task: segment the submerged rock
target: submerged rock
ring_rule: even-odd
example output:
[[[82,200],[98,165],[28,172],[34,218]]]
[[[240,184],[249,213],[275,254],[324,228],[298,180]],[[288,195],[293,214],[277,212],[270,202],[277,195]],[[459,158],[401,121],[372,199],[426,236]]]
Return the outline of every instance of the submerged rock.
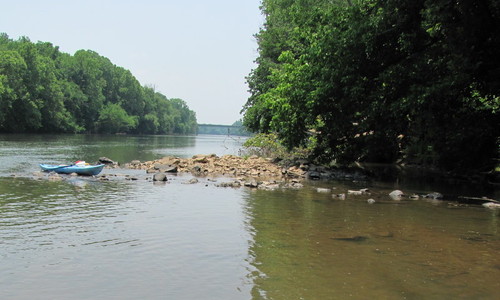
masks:
[[[62,181],[64,178],[60,175],[54,172],[50,172],[52,173],[49,173],[48,177],[47,177],[49,181]]]
[[[436,199],[442,199],[443,197],[443,195],[442,194],[437,192],[432,192],[434,193],[430,193],[424,196],[425,198]]]
[[[335,198],[341,200],[345,200],[346,198],[346,197],[345,193],[340,193],[342,194],[334,194],[333,193],[332,198]]]
[[[482,206],[490,209],[500,209],[500,203],[488,202],[487,203],[483,203]]]
[[[200,181],[196,178],[193,178],[188,181],[184,182],[184,184],[195,184],[199,182]]]
[[[365,236],[353,236],[351,237],[336,237],[331,239],[336,240],[343,241],[354,242],[363,242],[369,239]]]

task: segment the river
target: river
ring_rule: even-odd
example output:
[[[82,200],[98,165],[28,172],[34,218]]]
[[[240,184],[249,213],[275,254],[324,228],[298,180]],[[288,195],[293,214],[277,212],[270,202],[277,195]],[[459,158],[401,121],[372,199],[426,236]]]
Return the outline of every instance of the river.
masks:
[[[170,175],[167,183],[159,184],[143,179],[144,170],[106,169],[102,172],[120,178],[121,174],[138,176],[139,180],[116,179],[103,182],[90,177],[70,177],[63,181],[40,180],[32,176],[40,163],[66,163],[77,160],[95,161],[103,155],[123,164],[132,160],[150,160],[169,155],[188,157],[197,154],[237,154],[244,138],[221,136],[111,136],[86,135],[0,135],[0,299],[446,299],[500,299],[500,212],[477,205],[462,206],[450,201],[411,200],[393,201],[386,194],[397,188],[409,193],[441,192],[446,195],[486,196],[499,198],[499,190],[471,185],[445,183],[433,180],[417,180],[410,177],[391,176],[368,182],[306,181],[304,188],[270,191],[245,188],[222,188],[215,185],[225,178],[199,178],[198,184],[185,184],[192,175]],[[369,188],[372,195],[348,196],[345,200],[333,199],[330,193],[318,193],[317,187],[333,189],[332,193],[341,193],[350,189]],[[367,204],[368,197],[377,200],[374,204]]]

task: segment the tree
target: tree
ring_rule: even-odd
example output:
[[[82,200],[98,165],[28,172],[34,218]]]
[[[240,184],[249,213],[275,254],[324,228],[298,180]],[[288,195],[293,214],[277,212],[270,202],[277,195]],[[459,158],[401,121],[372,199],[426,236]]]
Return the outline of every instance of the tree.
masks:
[[[244,124],[255,132],[276,132],[283,143],[290,148],[306,143],[312,134],[316,137],[315,158],[342,162],[365,161],[392,162],[399,158],[418,163],[428,162],[446,169],[492,166],[498,154],[499,128],[498,106],[499,84],[495,79],[500,72],[500,59],[494,54],[500,43],[500,8],[496,2],[468,0],[460,1],[391,0],[387,1],[265,0],[261,6],[267,21],[257,37],[259,45],[258,67],[247,77],[251,95],[244,108]]]
[[[103,133],[126,133],[133,129],[137,126],[138,121],[136,117],[130,116],[127,113],[120,105],[112,103],[108,103],[101,111],[97,123],[98,132]]]
[[[150,87],[142,87],[130,71],[115,65],[108,59],[91,50],[79,50],[73,56],[59,51],[58,47],[46,42],[32,43],[28,38],[23,37],[16,41],[11,40],[7,34],[0,34],[0,132],[104,132],[108,133],[123,132],[151,134],[162,133],[177,133],[184,134],[196,132],[196,117],[183,100],[178,99],[170,100]]]

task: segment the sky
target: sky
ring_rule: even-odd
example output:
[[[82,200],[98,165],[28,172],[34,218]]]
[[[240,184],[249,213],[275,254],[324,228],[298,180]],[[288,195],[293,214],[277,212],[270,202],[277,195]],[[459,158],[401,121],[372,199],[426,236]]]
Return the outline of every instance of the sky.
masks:
[[[33,42],[50,42],[64,52],[72,55],[79,49],[92,50],[109,59],[114,64],[129,70],[144,85],[152,86],[168,98],[179,98],[184,100],[192,111],[196,112],[198,123],[222,124],[229,125],[242,118],[240,112],[249,95],[245,78],[256,65],[257,45],[254,35],[259,31],[264,19],[259,9],[260,0],[145,0],[138,1],[124,0],[43,0],[0,0],[0,30],[16,41],[21,36],[27,37]]]

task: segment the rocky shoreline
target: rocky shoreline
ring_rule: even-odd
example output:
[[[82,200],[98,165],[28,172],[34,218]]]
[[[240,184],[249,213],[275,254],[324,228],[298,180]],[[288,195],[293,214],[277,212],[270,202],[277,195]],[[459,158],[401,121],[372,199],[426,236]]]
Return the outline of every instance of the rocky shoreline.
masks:
[[[362,170],[343,168],[332,169],[312,164],[305,160],[301,160],[289,166],[280,165],[276,161],[256,156],[251,156],[247,158],[233,155],[225,155],[220,157],[214,154],[207,155],[196,155],[191,158],[181,158],[168,156],[157,160],[144,162],[137,161],[133,161],[124,165],[124,168],[146,170],[146,172],[151,174],[162,173],[190,173],[196,176],[214,176],[247,177],[276,180],[299,179],[311,179],[315,180],[320,179],[354,180],[367,180],[368,176]]]
[[[99,159],[99,163],[105,163],[108,169],[118,169],[143,170],[146,180],[156,182],[168,182],[175,174],[187,174],[192,175],[190,179],[182,183],[187,184],[195,184],[201,181],[212,182],[218,187],[248,187],[268,190],[283,189],[299,189],[304,187],[303,180],[342,180],[354,182],[367,182],[372,179],[369,173],[361,168],[345,168],[337,167],[331,168],[315,165],[305,160],[299,160],[286,165],[277,161],[256,156],[244,157],[232,155],[225,155],[220,157],[214,154],[207,155],[196,155],[190,158],[183,158],[168,156],[156,160],[143,162],[136,160],[120,165],[112,160],[104,157]],[[460,203],[484,205],[489,208],[496,209],[500,208],[500,201],[483,197],[460,197],[452,200]],[[393,200],[428,198],[426,199],[442,200],[443,196],[438,193],[406,195],[398,189],[387,195]],[[317,193],[331,193],[333,199],[345,200],[347,194],[351,196],[362,195],[370,195],[369,189],[349,190],[345,193],[336,194],[329,188],[317,188]],[[143,176],[125,175],[109,173],[95,176],[96,179],[104,181],[122,178],[129,180],[138,180]],[[60,174],[49,173],[47,179],[52,180],[65,180]],[[368,199],[369,204],[375,203],[375,199]],[[218,181],[222,176],[225,180]]]

